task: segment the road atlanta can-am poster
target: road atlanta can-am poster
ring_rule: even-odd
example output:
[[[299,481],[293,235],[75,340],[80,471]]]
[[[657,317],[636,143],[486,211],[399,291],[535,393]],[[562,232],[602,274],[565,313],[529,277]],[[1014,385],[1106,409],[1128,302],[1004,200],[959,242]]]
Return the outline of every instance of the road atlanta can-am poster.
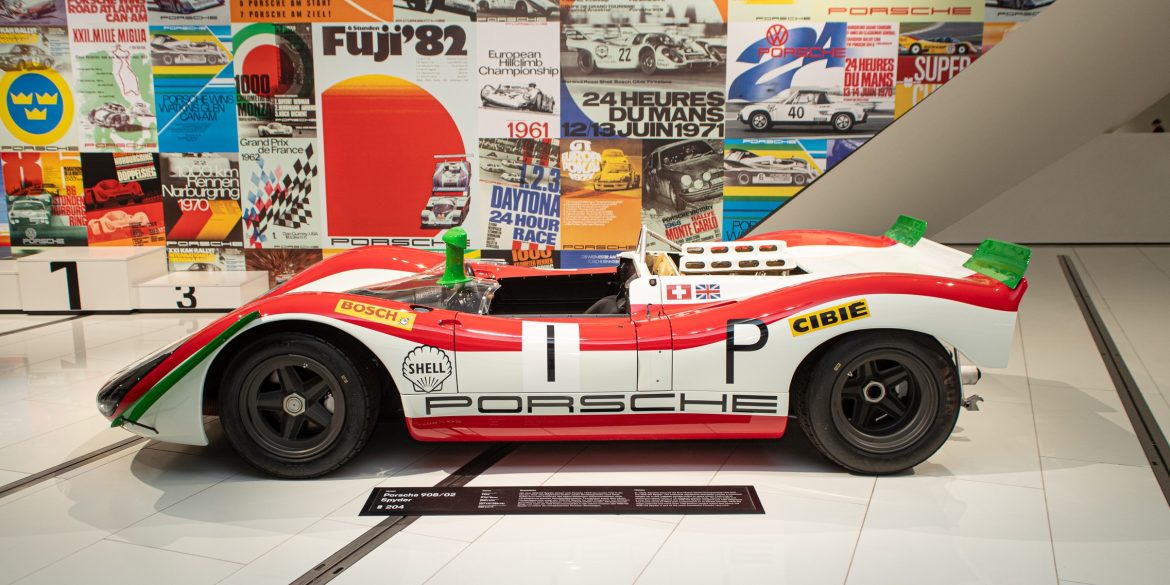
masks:
[[[479,101],[466,99],[480,90],[476,85],[473,25],[405,24],[388,29],[380,25],[314,24],[320,136],[323,153],[320,169],[327,196],[326,205],[329,230],[326,246],[336,248],[384,244],[441,247],[440,235],[453,221],[446,216],[440,218],[436,206],[446,209],[448,200],[467,205],[459,224],[466,226],[472,248],[484,245],[485,206],[471,199],[477,174],[476,107]]]

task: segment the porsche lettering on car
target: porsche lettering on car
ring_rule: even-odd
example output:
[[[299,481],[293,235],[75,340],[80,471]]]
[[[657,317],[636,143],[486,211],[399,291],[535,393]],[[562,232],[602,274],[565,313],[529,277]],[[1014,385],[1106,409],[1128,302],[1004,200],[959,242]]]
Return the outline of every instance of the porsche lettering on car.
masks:
[[[113,425],[159,441],[207,445],[204,414],[218,414],[228,441],[246,461],[273,475],[294,478],[316,477],[341,467],[367,444],[380,410],[401,407],[409,434],[421,441],[546,441],[636,439],[774,439],[783,435],[793,416],[821,453],[849,470],[877,474],[900,472],[926,460],[949,438],[964,402],[962,385],[978,381],[978,366],[1003,367],[1010,354],[1029,250],[990,239],[970,255],[924,239],[925,221],[902,217],[882,236],[813,230],[779,231],[734,241],[676,244],[643,228],[635,250],[620,253],[617,267],[554,271],[465,260],[466,232],[456,227],[443,235],[448,255],[401,247],[362,248],[339,254],[313,266],[258,299],[117,372],[98,392],[98,409]],[[658,239],[670,252],[648,251],[649,240]],[[958,365],[960,354],[975,365]]]
[[[632,27],[623,25],[608,25],[598,28],[599,35],[591,36],[575,28],[565,30],[564,42],[568,49],[577,53],[576,65],[579,72],[588,75],[599,69],[638,71],[647,75],[662,71],[686,69],[698,66],[713,67],[720,63],[708,46],[695,42],[682,42],[665,33],[657,32],[640,32]]]
[[[496,107],[520,110],[528,110],[550,113],[555,112],[555,98],[545,94],[537,88],[535,83],[530,83],[526,86],[508,85],[485,85],[481,91],[481,100],[484,106]]]
[[[919,38],[903,34],[899,39],[899,53],[913,55],[926,54],[946,55],[957,54],[961,55],[979,53],[979,47],[972,42],[957,39],[953,37],[943,37]]]
[[[762,156],[746,149],[729,148],[724,158],[724,171],[731,182],[740,185],[789,185],[804,186],[819,177],[819,172],[809,164],[808,160],[802,158]]]
[[[870,103],[850,103],[842,101],[840,96],[825,89],[803,88],[792,87],[781,92],[772,100],[747,105],[739,113],[739,120],[755,131],[765,131],[777,124],[808,124],[831,125],[833,129],[839,132],[846,132],[852,130],[855,124],[865,122],[869,112],[874,106]]]
[[[470,188],[471,166],[465,154],[458,155],[436,155],[438,160],[432,182],[432,191],[425,208],[421,211],[421,227],[425,229],[443,229],[462,225],[470,206]]]
[[[231,58],[217,43],[204,41],[192,41],[182,40],[166,34],[155,33],[152,38],[151,43],[152,59],[155,65],[219,65],[228,63]]]

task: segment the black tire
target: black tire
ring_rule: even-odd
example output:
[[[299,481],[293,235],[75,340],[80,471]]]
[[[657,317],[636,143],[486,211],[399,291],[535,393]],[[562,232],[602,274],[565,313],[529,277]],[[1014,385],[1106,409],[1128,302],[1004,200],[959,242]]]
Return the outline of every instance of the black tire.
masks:
[[[839,132],[847,132],[853,128],[855,122],[853,117],[850,113],[840,112],[833,115],[831,119],[831,122],[834,129]]]
[[[798,173],[793,175],[793,182],[795,185],[802,186],[807,183],[807,176],[803,174]]]
[[[643,75],[653,75],[658,71],[656,57],[653,49],[645,48],[640,52],[638,64],[639,70]]]
[[[591,75],[596,69],[596,65],[595,61],[590,53],[584,50],[578,50],[577,57],[577,69],[584,75]]]
[[[748,120],[750,128],[757,131],[763,131],[768,129],[772,126],[772,121],[770,115],[763,111],[756,111],[751,114]]]
[[[751,183],[751,177],[749,173],[741,172],[736,175],[738,184],[743,185],[747,185]]]
[[[853,334],[829,346],[813,366],[794,381],[794,410],[804,432],[822,454],[848,470],[866,474],[890,474],[910,469],[933,455],[948,439],[957,421],[962,394],[955,365],[938,341],[926,335],[899,331],[876,331]]]
[[[250,464],[269,474],[283,478],[304,479],[324,475],[344,465],[364,447],[375,426],[380,406],[380,396],[371,371],[348,357],[347,353],[326,339],[303,333],[283,333],[278,336],[260,338],[236,352],[237,356],[229,366],[220,397],[221,420],[228,439],[237,453]]]
[[[922,47],[918,44],[912,44],[909,49],[910,55],[919,55],[922,51]]]
[[[958,45],[956,49],[957,54],[961,55],[965,54],[969,51],[968,50],[967,46],[963,45]]]
[[[162,57],[162,61],[163,61],[165,65],[173,65],[175,60],[173,56],[169,54],[164,54]]]
[[[515,8],[517,13],[524,15],[528,14],[528,7],[527,3],[521,0],[516,3]]]

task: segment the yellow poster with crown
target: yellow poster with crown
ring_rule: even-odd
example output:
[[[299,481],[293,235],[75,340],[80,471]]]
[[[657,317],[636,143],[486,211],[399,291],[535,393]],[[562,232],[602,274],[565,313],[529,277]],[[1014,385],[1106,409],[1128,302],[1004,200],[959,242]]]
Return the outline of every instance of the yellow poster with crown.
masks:
[[[0,82],[0,94],[3,98],[0,114],[0,147],[9,150],[78,150],[74,124],[74,102],[70,84],[72,76],[67,31],[66,27],[0,27],[0,69],[4,70]]]

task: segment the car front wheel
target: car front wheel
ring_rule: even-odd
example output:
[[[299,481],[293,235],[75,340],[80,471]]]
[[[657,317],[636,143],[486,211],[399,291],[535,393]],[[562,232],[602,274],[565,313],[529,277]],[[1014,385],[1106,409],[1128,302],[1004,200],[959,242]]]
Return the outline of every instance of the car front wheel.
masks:
[[[760,111],[751,114],[749,118],[749,124],[752,129],[759,131],[767,130],[771,125],[772,121],[767,113]]]
[[[639,68],[640,72],[646,75],[651,75],[657,72],[657,61],[653,49],[646,48],[648,49],[643,49],[639,56]]]
[[[367,442],[377,420],[380,396],[370,384],[366,374],[345,352],[327,340],[308,334],[286,333],[279,336],[260,338],[237,352],[238,357],[230,364],[220,398],[220,410],[224,431],[233,447],[248,463],[269,474],[284,478],[301,479],[319,476],[339,468],[357,454]]]
[[[922,51],[922,47],[917,44],[912,44],[909,49],[910,54],[915,55],[919,55]]]
[[[590,75],[596,70],[596,64],[594,58],[588,51],[583,50],[579,50],[577,56],[577,67],[580,72],[585,75]]]
[[[920,334],[896,331],[856,333],[830,346],[811,369],[795,385],[795,411],[805,433],[822,454],[847,469],[865,474],[887,474],[906,470],[926,460],[940,448],[951,434],[958,418],[961,392],[955,365],[941,345],[931,337]]]

